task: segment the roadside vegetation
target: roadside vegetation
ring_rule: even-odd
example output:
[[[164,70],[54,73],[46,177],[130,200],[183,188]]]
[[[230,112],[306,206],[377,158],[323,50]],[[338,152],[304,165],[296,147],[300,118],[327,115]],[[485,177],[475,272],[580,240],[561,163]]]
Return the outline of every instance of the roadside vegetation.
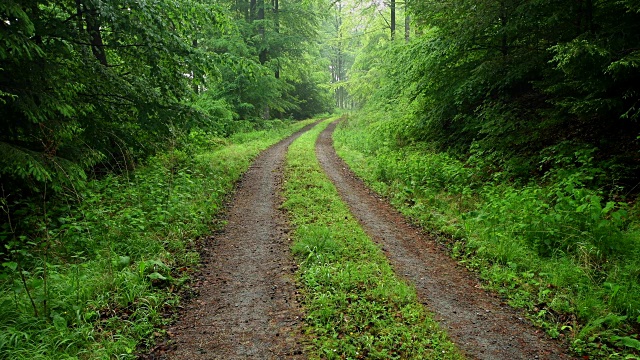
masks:
[[[294,229],[292,250],[299,264],[298,276],[306,312],[307,332],[314,338],[310,351],[312,359],[462,359],[454,345],[432,319],[418,299],[414,289],[396,277],[382,252],[365,234],[340,198],[334,186],[322,171],[315,156],[315,142],[319,134],[332,120],[327,120],[302,136],[291,145],[287,158],[284,207],[288,210]]]
[[[304,125],[274,119],[305,119],[332,110],[332,98],[327,85],[330,75],[318,41],[324,1],[299,2],[286,0],[272,2],[179,0],[175,1],[65,0],[12,0],[0,2],[0,359],[133,358],[136,352],[163,335],[160,328],[179,301],[177,293],[199,261],[194,243],[219,225],[212,219],[220,211],[222,199],[258,152]]]
[[[465,161],[436,150],[428,144],[422,143],[400,146],[387,140],[391,137],[387,119],[380,115],[361,113],[341,123],[334,135],[337,151],[357,174],[363,178],[378,192],[389,198],[395,206],[446,244],[455,258],[481,276],[486,287],[500,294],[514,307],[526,309],[532,321],[546,330],[552,337],[567,341],[576,354],[598,358],[637,358],[639,353],[640,305],[640,223],[637,204],[624,202],[601,189],[592,189],[585,185],[604,170],[593,166],[590,152],[576,152],[568,158],[555,158],[558,165],[543,178],[526,183],[510,181],[507,173],[486,171],[488,164],[479,156],[471,156]]]
[[[340,83],[348,95],[347,107],[356,110],[334,135],[340,155],[377,191],[389,197],[397,207],[446,243],[459,261],[479,273],[487,287],[503,295],[511,305],[528,310],[530,317],[553,337],[567,341],[577,355],[593,358],[639,358],[640,354],[640,211],[637,201],[640,190],[640,108],[638,104],[640,89],[640,5],[633,1],[601,2],[462,1],[446,2],[428,0],[389,4],[388,18],[371,14],[388,9],[362,6],[360,2],[345,2],[338,12],[346,71]],[[397,25],[404,21],[404,34]]]
[[[154,1],[88,0],[0,0],[0,358],[127,358],[162,334],[163,315],[177,304],[179,288],[199,261],[193,242],[218,225],[211,221],[233,183],[259,151],[303,125],[269,119],[303,119],[334,110],[358,110],[335,133],[339,152],[370,185],[447,244],[453,256],[480,275],[488,288],[496,290],[554,337],[566,340],[578,355],[601,358],[640,358],[640,63],[640,1],[530,1],[518,0],[454,1],[304,0],[158,0]],[[434,329],[409,287],[395,282],[387,265],[349,220],[334,216],[334,192],[317,170],[308,135],[294,146],[301,154],[290,153],[288,205],[298,230],[295,251],[300,260],[318,357],[355,356],[407,358],[425,349],[450,351],[441,334],[429,339],[413,338],[414,330]],[[371,280],[375,277],[387,285],[383,289]]]
[[[173,149],[150,158],[138,168],[91,182],[67,196],[57,195],[42,203],[22,203],[21,223],[28,224],[29,232],[3,232],[7,260],[3,261],[0,276],[0,358],[8,359],[135,358],[135,354],[164,336],[163,328],[180,302],[180,292],[192,273],[198,268],[199,258],[196,243],[222,224],[214,219],[223,206],[222,202],[240,176],[259,152],[310,122],[296,122],[266,121],[253,124],[246,122],[243,130],[225,138],[194,132],[180,140]],[[0,204],[5,217],[12,198],[2,196]],[[18,226],[7,218],[11,230]]]

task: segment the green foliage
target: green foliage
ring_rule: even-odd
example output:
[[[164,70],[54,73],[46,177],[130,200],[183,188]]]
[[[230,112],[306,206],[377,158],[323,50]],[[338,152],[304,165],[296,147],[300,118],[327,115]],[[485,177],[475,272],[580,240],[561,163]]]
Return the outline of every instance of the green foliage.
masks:
[[[190,107],[183,104],[193,95],[189,79],[183,75],[198,67],[203,76],[212,72],[213,63],[191,45],[191,37],[195,35],[198,24],[206,24],[210,28],[218,28],[224,21],[217,8],[197,1],[177,2],[169,7],[159,3],[132,3],[125,7],[114,1],[53,2],[45,0],[8,2],[0,8],[2,48],[0,63],[2,101],[0,105],[3,116],[0,122],[0,175],[4,184],[30,191],[42,191],[45,186],[59,193],[65,188],[82,185],[84,172],[99,163],[107,161],[118,161],[131,155],[138,157],[151,154],[171,136],[172,128],[189,128],[198,117]],[[169,20],[174,22],[172,28],[165,23]]]
[[[207,91],[230,104],[240,119],[266,118],[274,117],[283,118],[292,116],[299,119],[325,112],[330,105],[326,89],[321,85],[328,81],[325,77],[327,70],[311,59],[317,55],[317,31],[322,1],[303,2],[280,0],[276,9],[271,2],[257,2],[254,9],[250,9],[250,1],[222,1],[223,6],[229,9],[228,13],[232,20],[230,26],[222,32],[208,38],[199,39],[198,46],[224,55],[218,67],[218,79],[210,83]]]
[[[370,183],[374,189],[389,197],[401,211],[431,231],[441,234],[452,253],[463,264],[479,273],[487,287],[508,298],[510,305],[527,309],[533,321],[546,329],[550,336],[568,338],[575,353],[597,357],[618,358],[637,355],[633,346],[640,313],[640,250],[637,205],[614,200],[608,193],[590,188],[603,171],[593,165],[594,149],[585,148],[574,152],[565,151],[561,145],[548,152],[541,165],[552,167],[541,183],[530,182],[523,184],[509,182],[508,175],[493,168],[480,151],[464,162],[423,145],[399,147],[396,142],[381,142],[380,138],[389,138],[384,119],[372,122],[360,114],[340,126],[334,136],[338,152],[356,172]],[[576,149],[571,143],[568,149]]]
[[[343,358],[364,359],[457,359],[461,358],[454,346],[418,301],[414,289],[397,279],[386,259],[379,249],[366,235],[341,200],[334,186],[323,173],[315,157],[314,144],[318,134],[329,124],[330,119],[299,138],[291,147],[287,157],[285,192],[286,200],[284,206],[290,213],[295,230],[292,250],[300,263],[298,275],[303,286],[304,301],[307,312],[306,320],[309,332],[314,336],[313,358],[339,359]]]
[[[362,36],[347,85],[362,109],[356,120],[343,125],[335,135],[342,157],[378,191],[390,197],[403,212],[426,227],[444,235],[455,257],[481,274],[488,286],[506,296],[512,305],[529,309],[532,318],[553,336],[567,337],[576,353],[615,358],[638,356],[631,344],[638,327],[640,289],[638,283],[639,256],[637,195],[639,177],[638,149],[638,78],[639,16],[637,1],[607,3],[590,1],[576,3],[509,1],[410,2],[409,6],[416,34],[408,41],[388,41],[380,30]]]
[[[139,338],[153,339],[149,332],[159,322],[162,306],[173,298],[170,291],[163,295],[157,288],[173,289],[185,279],[179,268],[190,268],[198,258],[188,245],[211,227],[210,219],[219,209],[222,196],[257,152],[291,131],[281,120],[265,122],[260,118],[300,116],[329,110],[327,90],[321,86],[327,70],[309,54],[317,54],[315,35],[321,2],[280,1],[281,11],[261,8],[262,18],[240,16],[236,1],[209,2],[197,0],[124,2],[113,0],[9,0],[0,4],[0,207],[0,250],[2,302],[15,303],[19,326],[15,332],[1,318],[0,357],[27,357],[30,352],[43,358],[67,357],[131,357]],[[62,295],[79,291],[70,279],[77,273],[88,292],[78,298],[94,308],[71,309]],[[47,331],[65,325],[79,329],[79,335],[61,331],[60,339],[71,339],[66,352]],[[148,307],[149,315],[141,314],[127,330],[118,324],[142,305]],[[92,337],[100,345],[83,350]],[[19,332],[27,335],[21,346]],[[84,318],[83,312],[98,314]]]
[[[128,174],[107,176],[100,180],[93,180],[73,197],[46,197],[40,204],[29,202],[22,205],[27,213],[20,215],[21,224],[13,223],[8,204],[13,199],[3,196],[0,208],[7,217],[6,226],[0,232],[5,247],[0,264],[0,357],[10,359],[33,358],[44,359],[91,358],[135,358],[136,352],[154,343],[156,338],[163,335],[163,328],[170,319],[165,316],[180,302],[177,292],[198,266],[199,256],[194,245],[198,238],[210,232],[218,222],[214,220],[233,185],[259,152],[306,124],[273,122],[266,129],[222,139],[209,135],[197,134],[201,144],[167,151],[149,159],[145,165]]]
[[[213,3],[197,0],[133,2],[124,6],[119,0],[92,1],[11,0],[0,5],[0,113],[0,182],[14,198],[27,199],[47,190],[49,194],[67,192],[83,186],[87,177],[101,176],[110,170],[125,171],[194,130],[225,137],[236,131],[232,121],[291,116],[296,110],[299,116],[328,111],[326,91],[320,85],[327,70],[308,58],[318,50],[314,40],[319,3],[280,2],[282,13],[272,8],[262,20],[239,18],[229,2]]]
[[[321,113],[328,113],[333,111],[331,94],[326,84],[330,81],[328,73],[321,69],[326,68],[326,64],[319,60],[315,59],[310,55],[306,55],[300,62],[300,68],[296,71],[295,75],[287,80],[293,85],[293,91],[296,95],[296,104],[298,108],[286,113],[296,119],[305,119]],[[320,57],[316,52],[313,56]]]
[[[572,4],[547,1],[531,2],[515,0],[485,2],[461,1],[446,3],[435,1],[414,2],[409,4],[417,34],[407,42],[387,41],[381,30],[362,35],[355,62],[349,73],[348,89],[350,93],[371,116],[383,116],[393,123],[399,143],[424,141],[461,159],[479,152],[488,167],[525,182],[532,176],[542,176],[548,168],[539,168],[545,153],[561,144],[575,144],[575,151],[584,148],[597,148],[593,166],[612,169],[599,177],[597,187],[622,186],[632,190],[638,182],[637,136],[640,131],[637,120],[639,72],[636,50],[640,44],[637,5],[627,2],[603,3],[588,1]]]

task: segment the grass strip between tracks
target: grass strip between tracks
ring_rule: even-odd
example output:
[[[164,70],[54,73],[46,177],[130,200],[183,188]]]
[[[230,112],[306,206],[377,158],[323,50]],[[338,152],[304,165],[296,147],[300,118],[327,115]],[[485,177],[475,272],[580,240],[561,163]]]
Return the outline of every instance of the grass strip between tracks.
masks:
[[[319,133],[329,124],[329,120],[320,124],[293,143],[287,155],[285,193],[286,200],[284,206],[289,212],[294,229],[292,250],[300,266],[298,275],[302,288],[308,331],[314,339],[310,354],[311,358],[348,359],[461,359],[459,352],[418,300],[414,289],[397,278],[381,251],[366,235],[340,198],[334,186],[322,171],[315,155],[314,146]]]

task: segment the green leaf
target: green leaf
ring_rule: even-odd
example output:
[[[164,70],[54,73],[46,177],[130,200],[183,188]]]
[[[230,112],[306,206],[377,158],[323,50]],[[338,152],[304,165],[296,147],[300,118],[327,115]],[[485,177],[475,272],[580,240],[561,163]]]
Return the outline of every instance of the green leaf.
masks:
[[[126,266],[130,265],[131,260],[129,256],[119,256],[118,263],[118,265],[122,267],[126,267]]]
[[[59,315],[60,314],[55,314],[53,317],[53,323],[55,328],[60,331],[63,331],[68,328],[66,327],[68,326],[67,323],[66,319]]]
[[[154,280],[166,280],[168,279],[161,274],[157,272],[155,272],[148,275],[149,279]]]
[[[2,266],[11,269],[12,271],[16,271],[18,264],[15,262],[6,262],[2,263]]]
[[[638,350],[640,350],[640,341],[636,339],[627,336],[625,337],[621,337],[615,336],[610,339],[614,341],[615,341],[617,346],[624,346],[632,348]]]

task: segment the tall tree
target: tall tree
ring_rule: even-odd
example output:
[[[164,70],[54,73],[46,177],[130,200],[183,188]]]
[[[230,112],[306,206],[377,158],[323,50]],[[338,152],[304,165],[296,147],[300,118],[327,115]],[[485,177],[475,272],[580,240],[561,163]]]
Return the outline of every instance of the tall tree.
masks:
[[[411,18],[409,10],[409,0],[405,0],[405,12],[404,27],[405,33],[404,31],[405,37],[405,42],[409,42],[410,38],[410,32],[411,28],[410,21],[411,23]]]
[[[394,0],[390,0],[390,28],[391,40],[395,39],[396,27],[396,1]]]
[[[580,148],[597,149],[601,161],[616,163],[620,166],[619,178],[632,183],[640,173],[640,165],[629,155],[638,149],[637,136],[640,126],[636,120],[640,115],[638,57],[640,45],[640,17],[637,4],[629,1],[601,3],[592,1],[564,2],[543,1],[534,3],[522,0],[461,1],[445,2],[428,0],[409,4],[412,19],[422,34],[404,46],[394,46],[382,51],[380,47],[364,42],[355,65],[350,72],[350,94],[359,98],[361,103],[374,103],[385,107],[400,102],[412,111],[406,115],[403,134],[409,141],[430,141],[459,155],[474,151],[490,154],[500,168],[512,170],[515,176],[523,176],[540,171],[538,166],[549,152],[557,154],[559,149]]]
[[[130,148],[129,153],[140,155],[151,152],[153,146],[170,134],[170,127],[186,125],[194,119],[185,103],[193,94],[186,74],[199,67],[201,76],[205,76],[214,67],[192,45],[192,34],[196,27],[217,27],[222,17],[214,7],[196,1],[176,3],[176,7],[166,7],[158,3],[143,4],[134,2],[123,8],[120,2],[81,0],[74,1],[22,0],[5,2],[0,7],[0,33],[5,42],[0,53],[0,111],[4,114],[0,122],[0,175],[3,181],[16,181],[36,189],[44,183],[49,183],[49,188],[60,189],[84,177],[83,170],[105,160],[108,154],[122,154],[121,148]],[[140,147],[140,142],[150,147]]]
[[[225,5],[235,11],[236,16],[228,31],[208,41],[208,47],[227,58],[230,62],[221,67],[222,77],[216,86],[210,87],[210,92],[222,97],[236,109],[236,116],[243,118],[277,116],[286,116],[292,112],[299,113],[297,107],[304,103],[309,103],[303,94],[295,91],[295,85],[301,78],[296,78],[302,59],[310,52],[315,51],[318,22],[321,15],[318,10],[325,5],[323,1],[304,2],[276,0],[266,1],[257,0],[244,3],[250,11],[247,18],[245,6],[234,1],[228,1]],[[312,88],[318,88],[319,84],[307,84]],[[308,80],[312,80],[312,76],[304,76]]]

